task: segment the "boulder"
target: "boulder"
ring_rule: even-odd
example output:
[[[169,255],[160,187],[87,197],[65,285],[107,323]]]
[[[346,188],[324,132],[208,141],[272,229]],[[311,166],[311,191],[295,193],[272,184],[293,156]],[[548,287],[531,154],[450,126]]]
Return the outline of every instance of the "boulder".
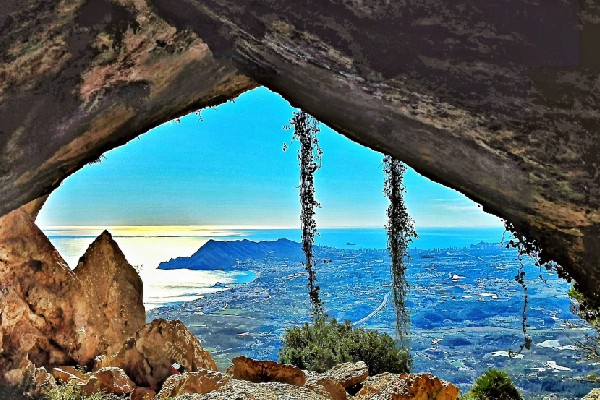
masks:
[[[205,369],[216,371],[217,367],[212,357],[202,347],[198,338],[188,330],[181,321],[167,321],[163,319],[157,319],[143,326],[134,336],[126,341],[118,352],[110,356],[102,357],[97,363],[95,367],[115,366],[123,369],[134,381],[138,386],[148,386],[154,389],[171,374],[171,365],[176,362],[183,366],[185,371],[193,372]]]
[[[56,387],[56,380],[44,367],[36,368],[32,365],[28,370],[24,379],[23,393],[30,398],[42,398],[51,390]]]
[[[324,376],[321,374],[309,374],[305,387],[331,400],[346,400],[348,397],[346,390],[339,382],[331,378]]]
[[[156,392],[156,391],[150,388],[140,387],[136,387],[132,393],[131,392],[130,400],[151,400],[155,398]]]
[[[119,248],[106,231],[90,246],[75,272],[71,270],[44,234],[35,224],[32,217],[40,207],[39,203],[14,211],[0,218],[0,384],[19,385],[23,383],[24,374],[29,365],[50,367],[72,364],[86,365],[116,343],[120,346],[125,339],[133,335],[145,322],[145,314],[142,299],[142,283],[135,270],[128,264]]]
[[[163,399],[174,398],[179,395],[190,393],[205,394],[216,390],[225,385],[231,379],[219,372],[210,370],[201,370],[199,371],[173,375],[168,378],[163,385],[161,391],[156,395],[156,399]]]
[[[195,394],[179,396],[177,400],[231,400],[235,399],[254,400],[327,400],[329,398],[306,387],[286,384],[278,382],[256,383],[243,380],[232,379],[225,385],[215,391],[204,394]]]
[[[582,400],[600,400],[600,390],[599,388],[595,388],[597,389],[594,389],[584,397],[583,396]]]
[[[324,373],[322,375],[340,383],[345,389],[355,386],[365,381],[368,377],[368,366],[362,361],[354,363],[350,362],[337,365]]]
[[[136,387],[132,380],[128,377],[122,369],[114,367],[104,367],[90,374],[87,383],[82,386],[82,391],[87,394],[102,393],[107,393],[114,394],[119,396],[131,393]]]
[[[135,269],[128,263],[119,247],[108,231],[104,231],[101,235],[96,238],[79,261],[74,273],[80,285],[80,292],[78,297],[87,301],[77,301],[76,316],[83,328],[79,336],[80,347],[78,351],[77,358],[82,364],[86,364],[96,356],[105,353],[110,354],[118,351],[124,340],[134,335],[146,322],[145,309],[143,303],[143,286],[142,281]]]
[[[2,322],[0,326],[1,345],[0,352],[0,383],[20,385],[27,367],[31,364],[38,366],[64,364],[71,361],[70,354],[77,348],[73,335],[73,317],[72,294],[76,284],[71,271],[47,238],[35,224],[28,213],[20,209],[14,211],[0,219],[0,318]]]
[[[80,383],[85,384],[89,380],[89,376],[74,367],[70,366],[60,366],[52,369],[51,373],[54,378],[59,382],[64,384],[72,380],[74,380]]]
[[[369,378],[364,382],[362,387],[355,397],[356,400],[367,400],[371,399],[375,400],[457,400],[459,395],[459,389],[451,383],[442,380],[430,374],[400,374],[384,373]]]
[[[286,383],[291,385],[302,386],[307,382],[307,375],[300,369],[291,365],[280,364],[272,361],[261,361],[253,360],[249,358],[241,356],[233,359],[233,365],[227,371],[228,375],[232,376],[233,378],[253,382],[277,382]]]

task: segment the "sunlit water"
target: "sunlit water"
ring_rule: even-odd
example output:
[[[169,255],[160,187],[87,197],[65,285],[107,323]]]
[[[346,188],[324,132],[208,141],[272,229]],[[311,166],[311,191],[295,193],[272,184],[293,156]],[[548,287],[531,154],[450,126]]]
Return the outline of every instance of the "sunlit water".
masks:
[[[243,271],[226,272],[222,271],[202,271],[180,270],[175,272],[156,269],[160,263],[174,257],[189,256],[211,238],[218,238],[222,237],[235,238],[235,233],[212,232],[211,236],[133,236],[114,230],[124,236],[113,236],[128,260],[139,272],[144,284],[144,294],[143,299],[147,310],[168,304],[194,300],[199,298],[204,294],[224,290],[223,286],[239,283],[245,283],[254,279],[254,273]],[[79,229],[46,230],[50,240],[71,268],[75,268],[79,259],[95,238],[94,234],[99,234],[102,230],[94,229],[83,231]]]
[[[177,257],[190,256],[210,239],[229,240],[238,240],[242,238],[253,240],[275,240],[282,237],[300,241],[300,229],[214,229],[202,227],[107,227],[111,233],[128,260],[139,271],[144,284],[144,302],[148,310],[164,305],[194,300],[207,293],[224,290],[224,286],[248,282],[255,278],[253,273],[245,271],[196,271],[188,270],[166,271],[157,269],[159,263]],[[425,228],[418,231],[420,236],[411,247],[425,249],[456,247],[462,247],[482,241],[493,242],[501,242],[503,230],[498,228],[474,229]],[[71,268],[75,267],[87,248],[104,228],[98,227],[59,227],[43,229],[51,241]],[[316,240],[316,244],[342,248],[386,248],[386,231],[380,227],[368,229],[320,229],[320,235]]]

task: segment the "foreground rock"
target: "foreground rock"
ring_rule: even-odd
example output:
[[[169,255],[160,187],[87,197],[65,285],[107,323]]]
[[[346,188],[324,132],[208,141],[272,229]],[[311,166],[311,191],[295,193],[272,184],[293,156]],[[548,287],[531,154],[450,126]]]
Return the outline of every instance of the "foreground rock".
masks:
[[[275,382],[257,383],[241,380],[231,380],[230,382],[217,390],[206,394],[191,394],[178,397],[177,400],[230,400],[234,399],[255,400],[328,400],[330,398],[304,387]]]
[[[181,321],[167,321],[163,319],[157,319],[139,329],[134,336],[126,341],[115,355],[101,357],[94,368],[110,366],[122,368],[134,381],[139,386],[155,388],[171,374],[171,365],[176,362],[182,366],[184,370],[192,372],[204,369],[216,371],[217,367],[212,357],[202,347],[199,339],[188,330]]]
[[[249,358],[241,356],[233,359],[233,364],[226,372],[234,378],[254,382],[278,382],[298,386],[303,386],[307,380],[305,373],[300,369],[294,366],[281,364],[271,361],[261,361],[253,360]]]
[[[114,367],[105,367],[89,374],[87,382],[83,385],[82,390],[85,394],[104,393],[109,393],[121,396],[132,392],[136,386],[130,378],[125,373],[122,369]]]
[[[160,392],[157,394],[156,399],[164,399],[173,398],[179,395],[192,393],[201,394],[212,392],[222,387],[230,381],[230,378],[217,371],[207,370],[173,375],[166,380]]]
[[[585,396],[582,400],[600,400],[600,389],[593,389],[592,391]]]
[[[337,382],[346,389],[357,385],[365,381],[368,377],[368,366],[362,361],[354,363],[345,363],[337,365],[323,374],[322,375]]]
[[[46,237],[34,223],[29,214],[22,210],[17,210],[0,219],[0,321],[0,382],[12,385],[20,385],[27,367],[31,364],[38,366],[65,364],[73,361],[73,356],[77,349],[77,342],[73,303],[74,295],[78,287],[70,269]]]
[[[203,400],[259,399],[286,400],[304,399],[313,400],[345,400],[352,398],[363,400],[457,400],[459,391],[457,387],[430,374],[398,374],[384,373],[367,379],[366,365],[362,362],[341,364],[324,373],[305,372],[291,366],[268,361],[258,361],[243,357],[236,357],[225,375],[212,371],[201,371],[194,373],[186,373],[169,377],[156,398],[162,400],[168,398]],[[345,390],[355,388],[358,392],[354,398]]]
[[[363,386],[354,399],[361,400],[454,400],[458,399],[459,393],[459,389],[451,383],[442,380],[430,374],[398,374],[385,373],[368,378],[364,383]]]
[[[124,340],[134,335],[146,323],[146,316],[143,301],[143,286],[142,281],[135,269],[127,261],[124,255],[108,231],[104,231],[89,247],[78,263],[74,272],[80,284],[80,296],[87,298],[84,307],[88,304],[94,306],[87,310],[78,309],[78,314],[85,315],[85,323],[86,335],[78,354],[78,360],[90,360],[100,354],[111,354],[118,351]]]
[[[0,338],[0,384],[20,385],[29,366],[46,367],[72,364],[87,365],[98,355],[106,351],[113,343],[121,343],[136,332],[144,323],[145,315],[142,299],[141,282],[134,269],[127,263],[117,245],[106,231],[88,249],[76,271],[71,270],[47,238],[35,224],[30,213],[37,210],[38,205],[28,212],[19,209],[0,219]]]

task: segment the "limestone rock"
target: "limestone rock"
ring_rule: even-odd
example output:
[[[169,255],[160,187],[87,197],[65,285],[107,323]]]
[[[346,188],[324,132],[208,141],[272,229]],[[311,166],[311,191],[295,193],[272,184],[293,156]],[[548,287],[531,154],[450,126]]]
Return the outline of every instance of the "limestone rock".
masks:
[[[103,358],[97,363],[96,367],[113,366],[120,367],[140,386],[148,386],[154,388],[170,375],[171,365],[176,362],[183,366],[186,371],[192,372],[204,369],[216,371],[217,367],[212,357],[202,347],[199,339],[188,330],[183,323],[177,320],[173,321],[167,321],[163,319],[157,319],[145,325],[131,338],[126,341],[117,353]]]
[[[286,384],[278,382],[256,383],[242,380],[232,379],[229,383],[215,391],[204,394],[191,394],[178,396],[176,400],[231,400],[235,399],[256,400],[328,400],[328,398],[305,387]]]
[[[102,393],[108,393],[118,395],[123,395],[131,393],[136,387],[132,380],[128,377],[122,369],[114,367],[104,367],[90,374],[87,383],[82,386],[82,391],[87,394]]]
[[[347,363],[339,364],[322,374],[322,375],[340,383],[345,388],[349,388],[365,381],[368,377],[368,366],[362,361],[354,363],[349,362]]]
[[[244,380],[252,382],[277,382],[286,383],[291,385],[302,386],[306,383],[307,378],[304,372],[300,369],[291,365],[279,364],[272,361],[261,361],[253,360],[249,358],[241,356],[233,359],[233,365],[228,369],[227,373],[236,379]]]
[[[151,400],[155,398],[156,392],[150,388],[138,387],[137,386],[131,394],[130,399],[131,400]]]
[[[80,383],[85,384],[89,380],[89,376],[74,367],[70,366],[60,366],[52,369],[51,373],[54,378],[59,382],[64,384],[72,380],[74,380]]]
[[[80,285],[80,292],[78,296],[84,298],[86,302],[77,302],[82,305],[75,310],[82,327],[79,337],[80,348],[76,358],[84,365],[96,356],[105,352],[109,354],[118,351],[124,340],[134,335],[145,323],[146,316],[143,301],[143,285],[141,279],[135,269],[128,262],[109,232],[105,231],[88,247],[74,271],[76,277]]]
[[[430,374],[400,374],[384,373],[367,379],[354,399],[359,400],[454,400],[458,399],[459,393],[459,389],[451,383],[442,380]]]
[[[84,366],[115,343],[119,345],[143,325],[145,318],[142,296],[141,280],[133,268],[127,263],[117,245],[106,231],[92,244],[73,273],[44,234],[35,224],[30,214],[23,209],[18,209],[0,219],[0,330],[0,382],[21,385],[26,368],[30,365],[51,367],[77,363]]]
[[[56,386],[56,380],[44,367],[36,368],[32,365],[27,372],[24,382],[23,392],[30,398],[39,398],[43,396]]]
[[[22,210],[29,214],[32,220],[35,221],[39,213],[49,196],[47,195],[46,195],[31,201],[25,205],[21,207]]]
[[[72,358],[68,355],[76,349],[76,343],[73,337],[73,311],[71,294],[76,287],[72,272],[49,241],[25,211],[17,210],[0,219],[0,321],[1,350],[0,355],[0,382],[20,384],[27,366],[31,363],[37,366],[68,363]]]
[[[199,371],[173,375],[168,378],[163,385],[161,391],[157,394],[156,399],[162,399],[173,398],[179,395],[190,393],[205,394],[216,390],[225,385],[231,379],[219,372],[210,370],[201,370]]]
[[[307,383],[306,381],[305,387],[331,400],[346,400],[348,396],[346,389],[337,381],[331,378],[324,376],[321,374],[313,374],[308,376]]]
[[[600,400],[600,389],[596,388],[598,389],[594,389],[584,397],[583,396],[582,400]]]

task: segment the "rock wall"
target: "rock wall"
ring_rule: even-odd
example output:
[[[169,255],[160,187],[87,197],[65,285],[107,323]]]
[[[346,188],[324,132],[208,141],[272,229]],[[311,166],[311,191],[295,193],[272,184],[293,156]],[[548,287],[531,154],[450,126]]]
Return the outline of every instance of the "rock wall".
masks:
[[[18,209],[0,219],[0,383],[16,385],[21,383],[24,371],[32,364],[36,366],[52,366],[76,363],[83,366],[89,364],[96,356],[112,350],[112,346],[121,346],[123,341],[136,333],[145,324],[145,311],[143,306],[141,281],[133,268],[125,260],[117,245],[106,231],[91,246],[81,260],[77,269],[72,271],[24,209]]]
[[[580,290],[600,304],[600,212],[599,146],[600,58],[596,50],[600,41],[600,7],[594,0],[570,1],[509,0],[501,3],[470,1],[448,2],[437,0],[292,2],[280,0],[258,2],[226,0],[89,0],[40,2],[29,0],[5,8],[0,16],[0,201],[0,215],[55,189],[61,180],[108,149],[119,146],[157,124],[206,105],[219,103],[261,83],[356,141],[399,158],[433,180],[457,189],[483,205],[484,209],[511,222],[522,233],[543,247],[542,259],[556,259],[578,283]]]

